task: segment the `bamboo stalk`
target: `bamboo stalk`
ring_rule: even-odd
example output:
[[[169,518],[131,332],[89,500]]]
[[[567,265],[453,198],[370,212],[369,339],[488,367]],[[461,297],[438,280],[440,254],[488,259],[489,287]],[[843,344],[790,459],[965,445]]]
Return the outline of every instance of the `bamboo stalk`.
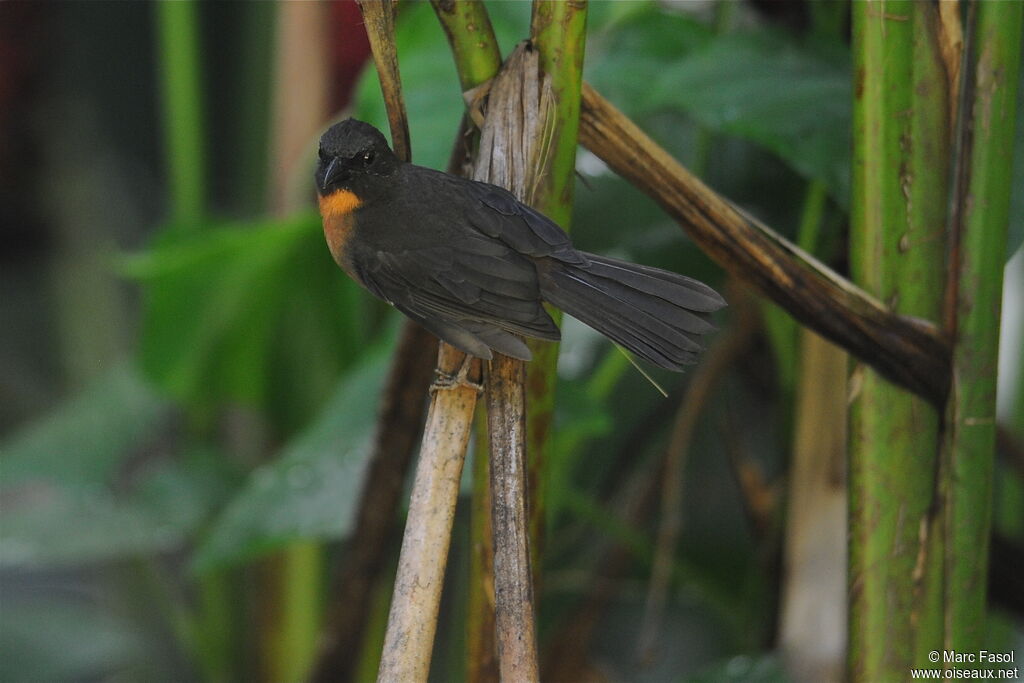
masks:
[[[524,362],[498,354],[489,364],[487,379],[487,399],[490,451],[490,470],[494,556],[495,626],[501,679],[505,681],[538,681],[539,677],[532,576],[529,551],[525,445],[526,441],[525,368]]]
[[[549,128],[543,132],[545,145],[529,171],[534,179],[532,194],[525,201],[569,231],[571,222],[575,181],[575,163],[578,138],[587,9],[587,0],[556,2],[534,0],[531,24],[531,39],[538,52],[540,72],[551,88],[553,109]],[[529,345],[534,357],[527,369],[527,442],[529,487],[531,498],[529,512],[531,548],[535,580],[539,581],[545,521],[545,460],[550,447],[554,414],[559,344],[531,341]],[[561,322],[561,312],[552,311],[555,322]]]
[[[945,457],[948,463],[946,523],[945,649],[961,652],[976,652],[984,646],[989,540],[992,504],[992,483],[996,434],[995,407],[1002,283],[1011,190],[1015,112],[1024,7],[1019,3],[975,3],[970,10],[977,13],[968,78],[965,135],[960,152],[967,176],[958,196],[960,224],[955,226],[957,262],[951,264],[955,333],[952,389],[946,411]]]
[[[206,210],[205,128],[202,81],[200,71],[200,45],[199,6],[194,3],[162,3],[155,6],[160,48],[161,85],[164,114],[164,144],[172,220],[178,227],[196,230]],[[233,667],[233,639],[235,635],[231,620],[232,599],[227,572],[222,570],[198,578],[198,614],[177,617],[183,622],[192,617],[187,627],[176,625],[175,632],[185,649],[191,651],[204,675],[213,681],[228,677]]]
[[[847,457],[847,382],[849,359],[845,352],[809,330],[802,329],[799,336],[800,369],[796,388],[795,431],[789,478],[779,632],[780,646],[789,671],[800,681],[841,681],[846,647],[847,615],[846,547],[847,507],[846,467]]]
[[[441,342],[438,351],[438,380],[431,388],[432,397],[413,486],[378,676],[379,681],[426,681],[428,677],[445,570],[461,476],[479,389],[480,362]],[[388,0],[360,0],[387,109],[395,153],[404,160],[410,160],[408,126],[394,42],[394,5]]]
[[[385,565],[394,536],[392,532],[407,473],[412,463],[423,414],[425,392],[437,354],[437,341],[430,333],[411,321],[403,326],[385,388],[368,471],[361,495],[359,510],[343,568],[336,578],[321,653],[311,680],[315,683],[351,679],[356,663],[352,653],[359,650],[366,634],[373,631],[370,626],[376,583]]]
[[[538,681],[538,660],[534,616],[528,493],[532,491],[527,481],[527,445],[528,433],[524,362],[499,355],[490,363],[487,381],[488,432],[492,514],[495,629],[500,676],[506,680]],[[543,149],[535,143],[543,140],[553,111],[553,102],[548,80],[541,81],[537,51],[521,46],[514,51],[491,86],[473,178],[508,188],[520,201],[528,201],[538,181],[536,160]]]
[[[270,130],[271,162],[267,168],[268,210],[282,218],[308,202],[308,179],[303,172],[302,192],[296,192],[294,180],[310,137],[315,136],[327,112],[328,76],[326,66],[327,38],[324,25],[325,8],[314,4],[289,3],[277,5],[273,105]],[[296,541],[267,559],[262,572],[261,599],[271,604],[264,612],[260,629],[263,673],[271,680],[300,680],[306,678],[315,659],[320,626],[324,566],[320,545],[314,541]],[[305,74],[303,79],[289,78],[294,73]]]
[[[162,57],[161,81],[165,114],[164,129],[171,202],[172,218],[176,223],[195,228],[205,209],[205,159],[203,102],[199,62],[200,56],[198,14],[200,6],[195,3],[159,3],[153,7],[158,13],[158,25]]]
[[[499,679],[496,645],[494,553],[491,506],[490,469],[488,458],[482,455],[489,452],[489,444],[486,415],[482,415],[476,432],[477,438],[472,477],[473,481],[473,491],[471,504],[470,557],[466,622],[466,683],[482,683]]]
[[[432,5],[446,35],[450,45],[463,92],[469,91],[494,77],[498,72],[502,62],[500,50],[486,9],[480,0],[431,0]]]
[[[428,677],[449,545],[465,454],[471,432],[472,419],[479,391],[469,383],[479,382],[480,362],[446,344],[440,344],[437,366],[442,379],[432,387],[432,397],[414,481],[378,678],[380,682],[403,681],[426,681]],[[458,374],[464,370],[466,381],[458,381]]]
[[[851,215],[851,265],[855,280],[899,313],[937,320],[941,317],[950,138],[949,85],[938,43],[936,7],[910,0],[886,0],[853,6],[855,70],[853,196]],[[928,653],[941,647],[942,538],[937,520],[936,482],[939,416],[932,405],[898,388],[872,369],[858,367],[853,378],[851,411],[849,572],[850,602],[848,674],[852,681],[902,680],[912,666],[929,666]]]
[[[405,320],[396,349],[382,403],[369,470],[363,491],[350,555],[336,582],[335,595],[321,654],[311,680],[324,681],[350,678],[357,663],[352,654],[363,643],[372,606],[371,601],[375,578],[384,566],[393,517],[414,452],[423,406],[423,389],[428,385],[432,358],[437,357],[438,347],[434,336],[412,321]],[[395,7],[389,0],[360,0],[359,5],[365,23],[387,110],[395,154],[407,161],[411,159],[411,148],[394,36]],[[443,542],[448,543],[449,526]],[[439,571],[443,577],[443,560]]]

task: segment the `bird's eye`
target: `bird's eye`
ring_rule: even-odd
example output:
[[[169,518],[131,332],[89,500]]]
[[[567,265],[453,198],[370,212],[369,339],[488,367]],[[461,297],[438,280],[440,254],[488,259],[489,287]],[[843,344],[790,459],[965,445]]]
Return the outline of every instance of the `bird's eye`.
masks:
[[[326,153],[323,148],[319,148],[318,152],[318,156],[321,161],[325,161],[325,162],[329,160],[329,156]]]
[[[361,160],[364,165],[369,165],[373,162],[375,157],[375,153],[371,150],[369,151],[365,151],[361,156]]]

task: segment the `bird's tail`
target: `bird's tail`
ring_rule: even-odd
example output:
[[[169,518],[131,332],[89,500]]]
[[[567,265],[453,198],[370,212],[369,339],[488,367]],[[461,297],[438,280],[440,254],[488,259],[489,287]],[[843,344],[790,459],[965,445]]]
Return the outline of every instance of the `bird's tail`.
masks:
[[[549,261],[547,271],[541,279],[541,289],[543,298],[642,358],[657,366],[678,371],[685,365],[694,363],[702,347],[698,342],[698,337],[716,329],[709,321],[709,313],[725,306],[725,301],[717,292],[697,280],[663,270],[591,254],[583,254],[589,263],[577,265]]]

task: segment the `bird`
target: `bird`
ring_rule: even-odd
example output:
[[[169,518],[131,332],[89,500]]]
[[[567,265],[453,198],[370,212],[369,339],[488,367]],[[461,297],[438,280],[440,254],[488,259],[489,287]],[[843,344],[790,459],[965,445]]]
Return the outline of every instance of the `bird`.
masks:
[[[677,273],[577,250],[561,227],[502,188],[403,161],[394,154],[383,134],[369,123],[350,118],[330,126],[320,137],[315,180],[326,243],[334,261],[355,281],[458,350],[489,361],[495,352],[528,362],[532,353],[521,337],[558,341],[561,333],[544,306],[546,302],[586,324],[652,365],[677,372],[696,361],[702,348],[699,338],[715,330],[709,315],[727,304],[721,295],[703,282]]]

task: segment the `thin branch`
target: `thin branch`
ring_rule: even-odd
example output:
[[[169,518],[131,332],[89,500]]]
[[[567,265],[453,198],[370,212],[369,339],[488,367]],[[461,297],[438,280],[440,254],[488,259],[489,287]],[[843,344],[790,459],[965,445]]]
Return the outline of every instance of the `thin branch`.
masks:
[[[790,312],[796,319],[854,354],[894,381],[938,404],[942,403],[948,391],[950,375],[948,342],[931,322],[893,313],[869,295],[752,217],[746,215],[693,176],[596,91],[584,83],[580,133],[580,141],[618,173],[658,202],[702,249],[718,263]]]
[[[490,467],[494,545],[494,582],[496,613],[495,625],[501,678],[507,681],[539,681],[532,578],[530,566],[527,507],[525,442],[526,434],[524,379],[525,363],[499,354],[489,364],[487,380],[487,400],[491,458]]]
[[[432,398],[414,483],[378,677],[378,681],[426,681],[428,677],[454,516],[464,460],[479,390],[473,383],[479,382],[480,362],[442,342],[438,356],[439,379],[432,388]]]
[[[494,558],[495,621],[500,673],[504,680],[531,681],[539,678],[533,600],[533,578],[531,570],[526,450],[527,425],[525,381],[526,371],[524,362],[499,355],[489,365],[487,388],[492,518]],[[541,86],[537,52],[521,44],[512,54],[491,88],[474,177],[507,188],[521,200],[528,202],[538,166],[536,141],[540,139],[550,118],[553,101],[547,83]]]
[[[392,138],[392,147],[397,157],[409,162],[412,157],[408,122],[401,85],[396,46],[394,41],[395,5],[391,0],[357,0],[364,20],[380,82],[388,117]]]
[[[383,396],[369,469],[363,488],[353,534],[347,546],[343,568],[338,574],[331,595],[331,609],[322,639],[322,652],[311,680],[315,683],[351,679],[356,661],[352,653],[359,651],[368,624],[374,583],[383,569],[389,549],[394,546],[396,514],[407,473],[412,462],[424,410],[425,396],[437,350],[437,340],[428,332],[410,320],[404,325],[394,356]]]
[[[550,639],[544,654],[544,675],[553,681],[592,680],[587,674],[594,670],[587,660],[590,642],[609,604],[614,600],[616,580],[627,574],[635,558],[635,548],[631,548],[621,541],[606,540],[599,558],[593,565],[596,569],[581,604],[574,607],[563,628]],[[663,462],[651,467],[633,468],[624,484],[620,478],[611,497],[610,505],[616,518],[634,527],[643,528],[654,510],[657,495],[663,476]],[[633,440],[630,448],[622,449],[617,456],[618,464],[634,466],[637,449]],[[643,435],[651,435],[655,430],[647,429]]]

